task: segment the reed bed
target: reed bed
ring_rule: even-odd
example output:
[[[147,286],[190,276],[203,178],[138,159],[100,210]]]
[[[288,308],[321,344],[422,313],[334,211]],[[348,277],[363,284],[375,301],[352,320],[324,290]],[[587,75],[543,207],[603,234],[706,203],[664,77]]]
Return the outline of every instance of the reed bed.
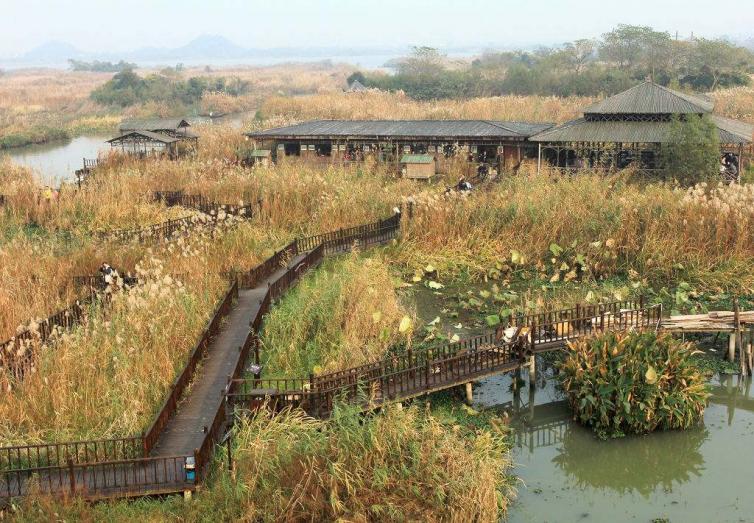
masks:
[[[0,385],[4,393],[0,401],[0,443],[7,444],[61,440],[127,436],[140,433],[146,427],[204,327],[227,283],[217,272],[208,270],[214,252],[211,238],[207,235],[147,253],[134,269],[140,283],[135,288],[113,293],[108,305],[93,305],[87,324],[57,337],[53,344],[34,348],[34,363],[21,381],[0,372]]]
[[[357,253],[352,253],[345,258],[333,260],[304,280],[280,301],[270,313],[265,323],[262,338],[262,351],[266,373],[271,376],[307,376],[311,373],[331,372],[361,365],[379,359],[393,346],[407,341],[410,331],[400,332],[402,318],[413,316],[400,301],[396,293],[396,284],[391,277],[385,260],[378,257],[363,258]]]
[[[297,412],[287,412],[273,417],[261,411],[256,417],[241,421],[235,430],[232,441],[235,470],[229,473],[223,451],[218,452],[218,461],[207,488],[198,492],[190,504],[177,498],[90,504],[74,500],[62,502],[43,497],[28,497],[20,502],[14,514],[14,521],[35,523],[54,513],[58,519],[77,521],[111,521],[115,522],[180,520],[189,522],[210,521],[367,521],[496,522],[504,518],[514,495],[508,444],[503,434],[493,429],[470,430],[413,407],[405,410],[389,408],[378,414],[365,417],[353,410],[340,410],[331,421],[317,421]]]
[[[493,268],[504,276],[513,271],[527,270],[551,281],[591,279],[598,280],[633,271],[652,281],[673,281],[681,276],[700,282],[711,288],[754,289],[754,248],[751,232],[754,221],[754,185],[710,186],[702,185],[687,189],[657,184],[648,185],[629,183],[623,178],[594,175],[564,177],[554,176],[505,178],[493,191],[479,193],[471,197],[428,193],[417,196],[415,218],[406,224],[400,259],[416,270],[429,263],[452,274],[466,271],[481,279]]]
[[[457,100],[447,100],[424,102],[414,100],[401,92],[368,91],[363,93],[325,93],[291,98],[276,96],[268,98],[260,108],[260,116],[264,119],[298,121],[312,119],[469,119],[552,122],[561,122],[578,117],[583,108],[597,100],[589,97],[521,96],[515,95]]]

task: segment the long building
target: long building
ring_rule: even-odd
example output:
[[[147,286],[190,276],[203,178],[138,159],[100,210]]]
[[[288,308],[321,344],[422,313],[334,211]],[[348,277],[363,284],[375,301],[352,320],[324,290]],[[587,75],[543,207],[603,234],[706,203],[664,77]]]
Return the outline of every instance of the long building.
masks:
[[[552,123],[510,122],[486,120],[315,120],[295,125],[248,133],[247,137],[254,141],[257,149],[270,149],[277,162],[286,157],[297,157],[328,161],[358,161],[369,155],[374,155],[379,161],[400,163],[403,155],[433,155],[441,170],[444,158],[452,156],[461,148],[468,153],[470,162],[486,163],[511,168],[526,158],[537,158],[537,146],[528,142],[529,137],[552,127]]]

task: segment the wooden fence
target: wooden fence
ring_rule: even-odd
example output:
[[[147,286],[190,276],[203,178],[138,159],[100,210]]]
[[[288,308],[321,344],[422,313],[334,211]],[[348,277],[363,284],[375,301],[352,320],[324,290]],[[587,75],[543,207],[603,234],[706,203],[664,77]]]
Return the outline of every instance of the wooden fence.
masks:
[[[92,500],[116,497],[129,497],[177,492],[194,488],[195,481],[189,480],[186,471],[187,456],[132,458],[91,463],[76,463],[70,459],[67,464],[27,469],[2,471],[0,478],[0,507],[3,502],[13,498],[26,495],[32,491],[43,494],[77,496]]]
[[[189,195],[184,194],[183,191],[156,191],[154,194],[154,200],[163,202],[169,207],[176,206],[180,206],[197,210],[206,214],[215,216],[224,211],[228,215],[248,218],[252,218],[253,210],[250,204],[241,205],[231,204],[224,204],[212,201],[207,197],[201,194]]]
[[[329,416],[337,401],[348,401],[369,409],[394,400],[405,399],[514,369],[522,364],[525,357],[548,344],[563,344],[568,339],[589,333],[621,328],[647,328],[659,321],[662,307],[637,307],[631,302],[573,308],[511,318],[508,325],[516,327],[513,339],[507,342],[500,331],[458,342],[397,352],[377,361],[347,370],[302,378],[243,378],[245,366],[252,356],[259,364],[259,329],[272,304],[297,282],[305,272],[319,264],[326,254],[344,252],[356,244],[367,246],[388,241],[396,236],[400,225],[400,213],[386,220],[295,241],[252,270],[235,278],[218,306],[148,430],[142,437],[0,448],[0,500],[25,494],[33,483],[41,492],[74,494],[90,498],[114,497],[173,492],[191,488],[202,479],[212,458],[214,445],[219,442],[231,420],[225,407],[237,405],[254,408],[270,404],[272,408],[301,407],[313,416]],[[226,400],[216,412],[200,446],[191,455],[153,458],[147,457],[173,414],[212,338],[219,330],[222,318],[228,314],[240,286],[256,287],[282,269],[282,274],[269,284],[243,344],[224,392]],[[186,475],[189,460],[197,466],[194,480]]]
[[[229,404],[254,409],[266,404],[275,411],[290,407],[303,408],[309,415],[324,417],[331,413],[336,400],[356,403],[365,408],[374,408],[388,401],[405,399],[458,385],[517,368],[532,354],[563,347],[570,340],[595,333],[617,330],[658,328],[662,315],[662,305],[636,307],[635,302],[616,302],[611,304],[580,306],[510,319],[509,326],[516,327],[510,341],[506,341],[504,327],[493,333],[475,337],[461,342],[428,347],[391,354],[380,360],[346,370],[298,379],[274,378],[236,378],[229,383],[227,397]]]
[[[45,319],[38,322],[31,320],[27,323],[36,325],[36,328],[25,327],[21,332],[0,344],[0,367],[16,380],[22,379],[34,361],[36,353],[36,345],[42,345],[48,342],[54,334],[63,331],[67,331],[79,324],[84,323],[91,307],[96,302],[97,294],[91,290],[88,295],[68,307],[57,312]]]
[[[233,300],[238,298],[238,282],[233,282],[213,314],[190,355],[187,362],[182,371],[175,379],[163,404],[143,437],[143,450],[145,456],[151,451],[168,422],[171,416],[175,414],[180,399],[193,378],[199,363],[206,353],[211,339],[218,333],[222,320],[230,312]]]

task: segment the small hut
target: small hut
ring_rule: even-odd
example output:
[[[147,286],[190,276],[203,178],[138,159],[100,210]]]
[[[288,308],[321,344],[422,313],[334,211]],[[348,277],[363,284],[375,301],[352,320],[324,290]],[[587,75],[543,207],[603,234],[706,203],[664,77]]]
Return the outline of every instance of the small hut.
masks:
[[[365,92],[369,90],[369,89],[365,86],[357,79],[355,79],[350,85],[346,92],[351,93],[356,93]]]
[[[436,173],[436,164],[434,156],[429,154],[406,154],[401,157],[400,163],[402,176],[410,179],[420,179],[427,180],[433,177]]]
[[[256,149],[247,152],[244,161],[245,164],[252,166],[261,166],[266,167],[270,165],[272,161],[272,151],[268,149]]]
[[[120,148],[122,152],[138,156],[145,156],[166,154],[171,158],[177,157],[177,145],[181,140],[177,138],[148,131],[140,131],[136,130],[125,133],[106,142],[113,148]]]

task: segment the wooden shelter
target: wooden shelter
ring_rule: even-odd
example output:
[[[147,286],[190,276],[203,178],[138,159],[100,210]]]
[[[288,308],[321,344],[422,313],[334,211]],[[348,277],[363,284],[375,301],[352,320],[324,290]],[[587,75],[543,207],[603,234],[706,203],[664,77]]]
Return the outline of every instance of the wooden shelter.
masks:
[[[365,92],[369,90],[369,88],[368,88],[361,83],[358,79],[355,79],[349,86],[346,92],[352,93]]]
[[[538,170],[543,160],[553,166],[573,170],[584,168],[601,169],[620,169],[632,166],[644,171],[661,171],[663,167],[662,153],[664,144],[670,142],[673,118],[685,118],[691,115],[708,115],[718,130],[722,153],[731,153],[737,157],[739,166],[750,157],[754,126],[711,114],[715,103],[706,96],[683,93],[648,81],[608,98],[585,109],[582,117],[543,131],[530,137],[530,141],[538,143]]]
[[[177,118],[153,118],[151,119],[127,119],[122,121],[119,126],[120,135],[107,141],[114,148],[120,148],[124,153],[140,155],[140,156],[165,153],[171,158],[176,158],[187,150],[195,149],[199,137],[189,130],[190,125],[185,119]]]
[[[530,136],[550,128],[553,124],[543,123],[509,122],[485,120],[314,120],[290,126],[249,133],[245,135],[262,147],[272,149],[276,162],[288,157],[306,158],[311,161],[334,162],[359,161],[370,155],[376,157],[378,161],[393,162],[398,166],[403,155],[432,155],[437,161],[438,172],[444,172],[444,160],[460,152],[467,154],[470,162],[484,163],[497,168],[512,168],[525,158],[536,158],[537,147],[527,141]]]
[[[432,178],[436,173],[436,161],[433,155],[427,154],[408,154],[401,157],[400,164],[403,177],[411,179],[421,179],[426,180]]]
[[[120,148],[123,153],[142,156],[167,154],[171,158],[177,157],[177,145],[181,140],[177,138],[149,131],[137,130],[133,130],[122,134],[108,141],[112,148]]]

